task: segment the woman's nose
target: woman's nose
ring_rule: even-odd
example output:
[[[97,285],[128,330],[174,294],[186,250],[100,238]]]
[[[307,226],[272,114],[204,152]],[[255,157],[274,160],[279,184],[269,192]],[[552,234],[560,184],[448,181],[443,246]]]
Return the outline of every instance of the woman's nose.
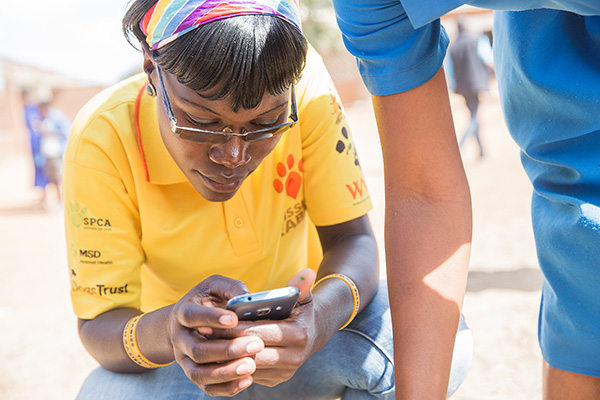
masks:
[[[233,169],[247,164],[251,161],[251,157],[248,151],[249,143],[242,138],[237,136],[232,136],[224,144],[217,144],[210,148],[209,153],[209,158],[214,162],[225,166],[228,168]]]

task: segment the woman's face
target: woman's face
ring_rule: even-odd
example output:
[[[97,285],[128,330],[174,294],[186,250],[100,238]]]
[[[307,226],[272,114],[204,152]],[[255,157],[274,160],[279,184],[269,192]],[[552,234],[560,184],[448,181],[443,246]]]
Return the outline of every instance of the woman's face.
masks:
[[[278,143],[280,136],[249,142],[240,137],[232,136],[222,143],[198,143],[185,140],[171,130],[158,77],[159,72],[156,68],[151,77],[156,86],[159,126],[163,142],[173,159],[197,191],[207,200],[217,202],[229,200],[239,189],[244,180],[253,172]],[[240,133],[280,124],[286,122],[289,112],[290,90],[276,96],[266,93],[257,107],[250,110],[241,109],[234,113],[229,99],[215,100],[208,100],[192,90],[179,83],[175,77],[165,71],[161,71],[165,90],[178,126],[219,131],[225,130],[231,132]]]

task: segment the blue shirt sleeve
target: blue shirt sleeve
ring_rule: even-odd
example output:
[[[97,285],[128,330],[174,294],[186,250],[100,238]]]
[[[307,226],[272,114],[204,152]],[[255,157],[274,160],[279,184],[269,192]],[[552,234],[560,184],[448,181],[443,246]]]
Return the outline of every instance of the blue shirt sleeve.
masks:
[[[364,82],[371,94],[378,95],[386,95],[406,91],[419,86],[431,79],[442,66],[449,40],[439,20],[442,15],[464,4],[490,9],[519,11],[543,8],[573,12],[582,15],[596,15],[600,10],[600,1],[596,0],[433,0],[425,1],[419,0],[332,0],[346,47],[357,59],[358,68]]]
[[[469,0],[465,3],[473,6],[501,11],[524,11],[538,9],[547,9],[561,11],[566,11],[585,16],[597,15],[600,11],[600,1],[596,0]]]
[[[401,0],[409,17],[410,20],[414,27],[419,28],[438,19],[445,14],[469,1],[461,0],[429,0],[425,2],[422,0]]]
[[[510,11],[523,11],[537,9],[548,9],[571,12],[582,15],[597,15],[600,10],[600,1],[596,0],[430,0],[426,2],[422,0],[401,0],[408,16],[414,27],[418,28],[432,22],[452,10],[464,4],[486,9]]]
[[[342,32],[344,42],[350,53],[356,57],[360,73],[367,88],[373,95],[386,95],[406,91],[422,85],[434,76],[442,66],[449,40],[438,19],[417,29],[415,29],[400,0],[333,0],[339,26]]]

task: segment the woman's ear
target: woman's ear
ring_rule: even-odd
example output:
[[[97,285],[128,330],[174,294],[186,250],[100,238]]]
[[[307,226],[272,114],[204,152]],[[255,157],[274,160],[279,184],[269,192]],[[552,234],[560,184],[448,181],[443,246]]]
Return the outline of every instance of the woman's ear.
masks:
[[[146,42],[144,40],[141,44],[143,55],[143,69],[147,76],[148,82],[146,88],[147,93],[152,97],[156,97],[156,89],[153,83],[152,76],[153,72],[156,70],[156,66],[150,50]]]
[[[156,68],[155,66],[155,62],[152,56],[152,53],[145,41],[141,41],[141,46],[143,54],[143,69],[147,76],[150,83],[152,83],[151,76]]]

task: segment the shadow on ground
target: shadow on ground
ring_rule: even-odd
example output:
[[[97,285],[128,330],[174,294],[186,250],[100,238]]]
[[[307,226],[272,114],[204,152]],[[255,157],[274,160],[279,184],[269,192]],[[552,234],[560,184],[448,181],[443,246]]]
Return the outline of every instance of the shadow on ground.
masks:
[[[542,273],[539,268],[527,267],[523,267],[519,269],[507,271],[495,271],[491,272],[477,271],[475,270],[468,273],[467,292],[478,292],[487,289],[502,289],[522,291],[537,291],[541,290],[543,279]]]

